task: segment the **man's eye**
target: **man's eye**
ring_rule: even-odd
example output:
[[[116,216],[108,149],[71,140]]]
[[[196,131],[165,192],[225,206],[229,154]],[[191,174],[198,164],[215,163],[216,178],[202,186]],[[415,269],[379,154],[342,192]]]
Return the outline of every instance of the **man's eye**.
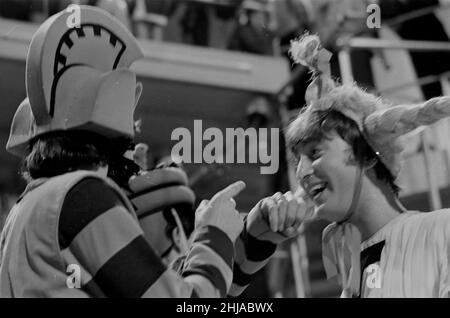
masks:
[[[310,153],[310,158],[314,160],[318,159],[321,155],[320,149],[314,148]]]

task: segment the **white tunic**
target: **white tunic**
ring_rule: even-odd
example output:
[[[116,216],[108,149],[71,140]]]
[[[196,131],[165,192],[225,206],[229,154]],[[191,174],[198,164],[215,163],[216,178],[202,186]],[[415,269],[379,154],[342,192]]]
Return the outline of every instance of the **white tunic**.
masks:
[[[361,257],[363,264],[365,258],[370,260],[366,263],[361,284],[361,297],[450,297],[450,208],[427,213],[422,213],[409,211],[400,215],[386,225],[361,245]]]

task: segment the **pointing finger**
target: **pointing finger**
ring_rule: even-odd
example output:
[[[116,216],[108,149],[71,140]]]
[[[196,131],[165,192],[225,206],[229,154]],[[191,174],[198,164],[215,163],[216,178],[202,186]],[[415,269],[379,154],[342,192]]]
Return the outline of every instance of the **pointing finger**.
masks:
[[[224,200],[231,199],[239,194],[246,186],[246,184],[242,181],[238,181],[228,186],[224,189],[220,191],[213,196],[212,201],[219,200]]]

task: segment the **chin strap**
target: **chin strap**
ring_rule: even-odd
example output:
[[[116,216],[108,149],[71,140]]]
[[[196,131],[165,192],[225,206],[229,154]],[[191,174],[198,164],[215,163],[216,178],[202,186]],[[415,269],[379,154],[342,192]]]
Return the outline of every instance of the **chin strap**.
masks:
[[[360,260],[360,253],[361,235],[358,229],[352,224],[348,222],[354,214],[359,202],[362,184],[363,170],[361,167],[356,175],[355,183],[351,205],[342,221],[330,224],[323,232],[322,239],[322,256],[325,269],[328,279],[337,276],[343,290],[342,297],[348,297],[359,296],[360,292],[360,281],[361,277]]]
[[[178,228],[180,236],[180,247],[181,251],[180,251],[182,255],[187,255],[189,251],[189,249],[188,240],[181,221],[178,214],[174,208],[171,208],[171,212],[174,218]]]
[[[179,244],[180,252],[180,257],[186,256],[188,254],[189,250],[189,244],[182,223],[178,214],[174,208],[171,208],[171,212],[174,219],[179,232],[180,238],[180,246]],[[168,256],[171,251],[175,246],[175,242],[172,242],[168,248],[159,256],[163,259],[164,259]]]
[[[359,167],[358,171],[355,176],[355,182],[351,204],[345,216],[341,221],[337,222],[338,226],[339,225],[346,223],[351,219],[355,212],[359,202],[362,186],[363,172],[363,168]]]

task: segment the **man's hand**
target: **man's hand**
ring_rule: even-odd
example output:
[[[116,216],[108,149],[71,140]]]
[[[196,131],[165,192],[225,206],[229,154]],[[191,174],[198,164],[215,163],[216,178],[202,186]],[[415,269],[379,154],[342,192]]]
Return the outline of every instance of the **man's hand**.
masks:
[[[277,244],[291,237],[295,236],[299,233],[301,225],[313,207],[302,199],[293,195],[289,190],[286,194],[276,193],[272,196],[263,199],[252,209],[247,218],[247,231],[253,236],[261,240],[266,240]]]
[[[241,192],[246,186],[244,182],[239,181],[232,184],[215,194],[212,199],[208,201],[206,200],[202,201],[196,211],[195,220],[195,227],[198,228],[206,226],[214,226],[220,229],[226,233],[230,239],[234,242],[243,229],[243,220],[236,209],[236,203],[233,198]]]

